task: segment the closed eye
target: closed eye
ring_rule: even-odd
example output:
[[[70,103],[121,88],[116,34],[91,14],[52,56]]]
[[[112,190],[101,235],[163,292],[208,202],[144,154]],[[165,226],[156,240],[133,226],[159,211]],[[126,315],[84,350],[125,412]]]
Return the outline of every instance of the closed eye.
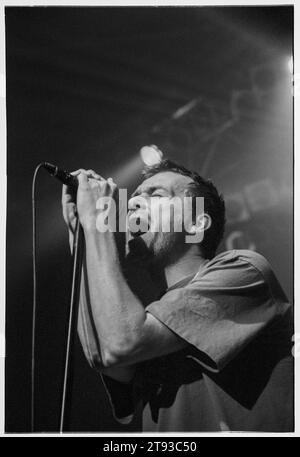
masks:
[[[161,197],[168,196],[169,194],[169,193],[166,189],[162,188],[156,188],[155,190],[154,188],[151,194],[151,196],[156,197]]]

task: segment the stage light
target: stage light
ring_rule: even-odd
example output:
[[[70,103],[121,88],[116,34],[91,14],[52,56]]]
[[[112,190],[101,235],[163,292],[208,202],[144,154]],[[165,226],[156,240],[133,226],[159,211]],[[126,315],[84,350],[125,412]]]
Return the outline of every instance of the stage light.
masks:
[[[156,145],[148,145],[150,146],[145,146],[141,148],[140,153],[141,158],[144,163],[148,166],[152,166],[161,162],[163,154]]]
[[[291,56],[288,61],[288,67],[291,74],[293,74],[294,65],[293,60],[293,56]]]

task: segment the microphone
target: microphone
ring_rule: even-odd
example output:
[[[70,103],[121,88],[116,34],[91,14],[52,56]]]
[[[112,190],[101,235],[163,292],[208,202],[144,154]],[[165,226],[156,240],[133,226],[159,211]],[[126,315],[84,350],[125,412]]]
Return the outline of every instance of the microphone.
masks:
[[[78,178],[72,175],[68,172],[59,168],[51,163],[45,162],[44,161],[43,166],[43,167],[48,171],[50,175],[54,177],[64,184],[74,187],[78,187]]]

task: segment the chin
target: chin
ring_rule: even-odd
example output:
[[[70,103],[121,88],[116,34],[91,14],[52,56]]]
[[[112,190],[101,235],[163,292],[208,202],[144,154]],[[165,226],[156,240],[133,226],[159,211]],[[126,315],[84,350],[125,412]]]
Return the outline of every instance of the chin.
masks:
[[[134,236],[130,236],[127,243],[127,247],[126,251],[127,253],[127,257],[149,263],[153,258],[153,252],[151,247],[153,242],[151,234],[147,233],[142,234]]]
[[[148,231],[148,232],[132,237],[128,243],[128,250],[127,248],[128,255],[148,263],[155,264],[161,267],[167,266],[174,257],[181,251],[180,246],[180,240],[177,233],[170,233],[152,232]]]

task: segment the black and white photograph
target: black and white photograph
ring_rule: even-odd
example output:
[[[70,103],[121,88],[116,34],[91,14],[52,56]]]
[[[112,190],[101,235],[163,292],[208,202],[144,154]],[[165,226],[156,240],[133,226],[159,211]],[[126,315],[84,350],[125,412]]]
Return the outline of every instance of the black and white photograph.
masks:
[[[295,360],[297,336],[294,315],[295,260],[294,241],[294,104],[298,88],[294,74],[294,8],[293,4],[213,5],[95,5],[5,5],[6,127],[6,158],[7,180],[6,217],[5,398],[4,435],[132,434],[230,434],[295,434]]]

